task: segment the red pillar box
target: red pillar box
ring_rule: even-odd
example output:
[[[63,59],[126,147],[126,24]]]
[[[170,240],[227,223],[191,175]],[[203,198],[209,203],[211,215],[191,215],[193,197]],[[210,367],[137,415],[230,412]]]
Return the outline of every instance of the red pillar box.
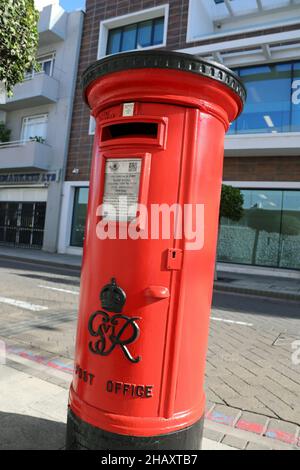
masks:
[[[200,449],[206,398],[203,388],[217,238],[225,133],[242,110],[246,95],[245,90],[238,77],[224,66],[189,55],[162,51],[146,51],[113,55],[97,62],[87,69],[83,77],[84,96],[96,120],[96,126],[83,262],[74,376],[70,391],[67,438],[67,449]]]

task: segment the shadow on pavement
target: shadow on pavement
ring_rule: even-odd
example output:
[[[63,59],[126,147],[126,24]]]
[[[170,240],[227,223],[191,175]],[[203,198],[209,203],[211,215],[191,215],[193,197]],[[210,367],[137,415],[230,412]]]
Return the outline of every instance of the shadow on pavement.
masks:
[[[30,274],[21,274],[17,273],[18,276],[33,279],[37,279],[43,281],[55,283],[68,285],[75,286],[80,286],[80,279],[69,280],[69,279],[58,277],[59,276],[53,277],[40,275]],[[79,275],[75,276],[78,277],[78,276]]]
[[[34,272],[52,274],[60,274],[64,276],[79,278],[80,274],[80,267],[73,267],[62,265],[49,265],[42,263],[39,264],[37,259],[36,263],[32,261],[20,260],[15,260],[2,258],[0,261],[0,268],[7,268],[13,271],[19,271]]]
[[[237,312],[239,313],[252,314],[282,318],[287,318],[300,319],[300,313],[299,302],[295,301],[291,301],[283,299],[279,299],[246,295],[240,295],[235,293],[225,292],[214,292],[213,299],[213,308],[221,310]]]
[[[66,425],[62,423],[40,418],[12,413],[0,412],[0,450],[56,450],[63,449],[65,442],[65,431]]]

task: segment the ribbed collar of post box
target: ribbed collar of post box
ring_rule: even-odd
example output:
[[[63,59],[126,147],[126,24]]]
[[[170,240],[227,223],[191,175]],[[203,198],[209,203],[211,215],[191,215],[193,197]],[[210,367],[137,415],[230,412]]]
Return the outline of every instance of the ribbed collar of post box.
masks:
[[[244,105],[246,100],[247,94],[245,87],[240,78],[237,74],[222,64],[192,55],[163,50],[138,51],[126,53],[122,53],[108,56],[94,63],[86,69],[82,76],[82,85],[85,101],[86,99],[85,91],[91,83],[99,78],[111,73],[131,69],[154,68],[177,70],[187,72],[204,76],[222,83],[236,93],[239,97]]]

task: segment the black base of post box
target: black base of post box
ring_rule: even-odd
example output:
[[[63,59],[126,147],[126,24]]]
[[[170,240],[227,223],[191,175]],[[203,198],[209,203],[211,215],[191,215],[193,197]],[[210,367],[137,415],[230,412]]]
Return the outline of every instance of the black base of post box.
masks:
[[[79,418],[69,409],[68,414],[66,444],[66,450],[201,450],[203,430],[204,418],[202,418],[190,427],[176,432],[162,435],[147,437],[141,437],[121,435],[108,432],[95,427],[83,421]]]

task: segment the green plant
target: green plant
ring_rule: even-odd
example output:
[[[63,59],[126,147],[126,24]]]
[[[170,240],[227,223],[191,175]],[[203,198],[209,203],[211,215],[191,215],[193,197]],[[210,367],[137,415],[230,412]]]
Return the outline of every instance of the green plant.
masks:
[[[29,140],[32,141],[40,143],[45,143],[45,139],[43,137],[39,136],[33,136],[35,137],[30,137]]]
[[[243,208],[244,198],[239,188],[237,188],[227,185],[222,185],[221,200],[220,207],[219,220],[223,217],[229,218],[234,221],[239,221],[243,215]]]
[[[38,45],[38,24],[39,14],[34,5],[34,0],[0,0],[0,80],[9,96],[11,96],[13,87],[18,83],[23,81],[25,72],[32,68],[39,68],[35,58]]]
[[[0,122],[0,142],[8,142],[10,140],[11,130],[7,128],[4,122]]]

